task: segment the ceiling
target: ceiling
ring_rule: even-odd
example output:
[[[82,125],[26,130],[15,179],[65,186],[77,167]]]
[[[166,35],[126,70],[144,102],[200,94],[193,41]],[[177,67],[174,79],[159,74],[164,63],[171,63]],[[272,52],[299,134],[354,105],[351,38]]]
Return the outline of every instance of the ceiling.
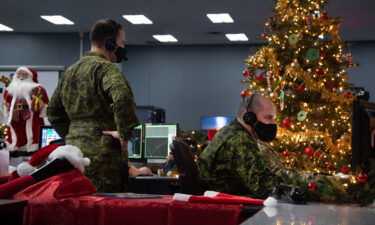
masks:
[[[156,40],[152,38],[152,34],[172,34],[180,41],[176,44],[231,44],[225,37],[224,33],[245,33],[249,39],[248,43],[256,43],[259,36],[264,30],[263,25],[272,14],[271,9],[275,4],[275,0],[73,0],[0,0],[0,23],[13,28],[16,33],[89,32],[91,25],[96,21],[102,18],[112,18],[122,23],[125,27],[127,43],[131,45],[140,45],[155,44]],[[330,16],[339,16],[343,18],[341,29],[342,38],[347,41],[366,41],[375,40],[375,0],[330,0],[326,9]],[[74,26],[56,26],[40,18],[40,15],[54,15],[60,14],[75,22]],[[125,14],[143,14],[153,21],[153,25],[132,25],[121,17]],[[214,24],[206,17],[206,13],[224,13],[229,13],[235,21],[231,24]]]

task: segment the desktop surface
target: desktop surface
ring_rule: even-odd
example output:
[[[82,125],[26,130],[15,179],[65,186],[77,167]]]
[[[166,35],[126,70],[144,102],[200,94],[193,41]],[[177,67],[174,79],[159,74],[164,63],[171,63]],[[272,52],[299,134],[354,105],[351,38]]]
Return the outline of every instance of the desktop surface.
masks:
[[[326,225],[330,224],[345,225],[349,224],[362,225],[370,225],[374,224],[375,208],[369,207],[360,207],[352,205],[343,205],[319,203],[309,203],[306,205],[298,205],[281,203],[276,207],[265,207],[259,212],[252,217],[240,224],[243,225],[262,225],[285,224],[305,224]]]

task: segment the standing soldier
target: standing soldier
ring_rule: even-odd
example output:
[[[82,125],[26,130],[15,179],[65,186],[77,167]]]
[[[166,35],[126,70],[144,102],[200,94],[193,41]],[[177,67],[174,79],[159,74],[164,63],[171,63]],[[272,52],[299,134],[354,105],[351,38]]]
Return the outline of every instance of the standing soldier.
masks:
[[[125,33],[121,25],[112,19],[103,19],[94,24],[90,32],[91,50],[84,55],[82,59],[75,63],[64,72],[52,97],[47,111],[49,120],[60,136],[65,139],[66,143],[79,147],[85,156],[91,158],[91,163],[85,173],[93,182],[99,192],[119,192],[124,191],[124,184],[128,174],[133,175],[152,172],[147,168],[136,169],[128,163],[127,142],[132,135],[133,128],[140,124],[135,114],[135,104],[131,88],[124,76],[114,62],[121,62],[125,56]]]

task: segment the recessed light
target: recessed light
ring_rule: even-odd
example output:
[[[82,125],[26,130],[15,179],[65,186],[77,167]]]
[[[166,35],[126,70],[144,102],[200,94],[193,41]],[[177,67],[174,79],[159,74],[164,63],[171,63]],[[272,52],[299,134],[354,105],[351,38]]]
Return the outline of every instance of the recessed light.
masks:
[[[0,31],[13,31],[13,29],[9,27],[2,24],[0,24]]]
[[[227,38],[231,41],[248,41],[248,40],[247,36],[243,33],[239,33],[235,34],[225,34]]]
[[[48,21],[49,22],[50,22],[57,25],[72,25],[75,23],[66,18],[60,15],[42,15],[41,18]]]
[[[130,23],[135,24],[153,24],[153,22],[145,16],[143,15],[123,15],[123,18],[129,21]]]
[[[154,38],[161,42],[177,42],[178,40],[173,36],[169,34],[167,35],[153,35]]]
[[[234,21],[231,16],[227,13],[222,13],[218,14],[206,14],[209,19],[214,23],[233,23]]]

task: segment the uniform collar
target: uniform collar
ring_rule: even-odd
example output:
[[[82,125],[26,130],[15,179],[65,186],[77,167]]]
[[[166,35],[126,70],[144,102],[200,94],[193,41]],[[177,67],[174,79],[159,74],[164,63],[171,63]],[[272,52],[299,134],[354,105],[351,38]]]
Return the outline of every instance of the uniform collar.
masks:
[[[90,51],[86,52],[84,56],[96,56],[106,59],[104,55],[100,53],[93,51]]]

